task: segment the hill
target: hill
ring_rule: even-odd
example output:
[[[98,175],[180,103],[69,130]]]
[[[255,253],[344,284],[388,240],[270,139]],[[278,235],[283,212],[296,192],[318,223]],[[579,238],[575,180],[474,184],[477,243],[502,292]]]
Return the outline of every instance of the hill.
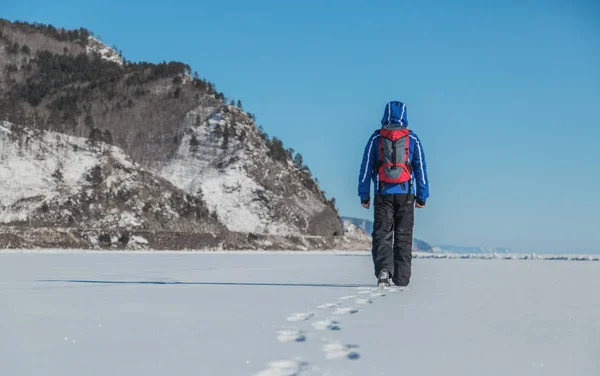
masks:
[[[148,63],[128,61],[118,49],[106,46],[87,29],[67,30],[48,25],[0,20],[0,120],[7,122],[4,143],[12,143],[34,139],[33,147],[49,150],[56,146],[64,156],[60,160],[48,154],[40,154],[39,179],[48,179],[50,169],[59,170],[72,159],[75,164],[65,174],[85,172],[92,165],[103,172],[116,171],[109,156],[113,151],[140,170],[135,171],[138,181],[156,184],[156,191],[175,192],[193,204],[195,222],[176,221],[172,223],[140,217],[138,229],[186,230],[203,231],[220,227],[230,232],[249,234],[300,237],[307,236],[342,236],[344,231],[333,199],[326,198],[299,154],[285,147],[280,139],[268,137],[255,122],[255,116],[242,110],[241,100],[235,105],[208,80],[203,79],[186,64],[179,62]],[[3,191],[21,191],[17,206],[27,204],[20,212],[15,210],[15,202],[3,197],[6,204],[0,212],[4,225],[69,226],[74,223],[94,228],[101,224],[91,219],[98,217],[109,227],[121,222],[107,211],[117,209],[124,213],[126,203],[101,206],[102,196],[91,197],[95,214],[72,211],[81,217],[67,215],[58,221],[52,205],[63,210],[63,202],[56,204],[56,187],[36,196],[33,188],[43,185],[32,172],[28,180],[18,179],[14,173],[1,183]],[[19,144],[10,151],[10,163],[24,163],[14,155],[31,154],[32,149]],[[69,195],[80,191],[83,183],[71,180],[60,188],[70,187]],[[82,147],[91,144],[103,145],[104,151]],[[18,128],[23,130],[23,135],[16,138],[11,132]],[[41,216],[39,211],[47,207],[53,215]],[[136,191],[139,200],[151,192]],[[52,138],[60,139],[59,146],[48,144]],[[67,150],[76,146],[79,151],[75,153]],[[32,213],[38,218],[31,222]]]

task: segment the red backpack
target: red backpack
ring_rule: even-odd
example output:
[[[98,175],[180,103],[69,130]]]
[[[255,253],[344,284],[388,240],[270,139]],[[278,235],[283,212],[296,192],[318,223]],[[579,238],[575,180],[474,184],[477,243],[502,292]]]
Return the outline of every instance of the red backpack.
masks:
[[[411,180],[412,173],[409,160],[410,144],[409,134],[410,130],[400,125],[390,125],[383,126],[380,131],[378,179],[382,182],[396,184],[407,182]]]

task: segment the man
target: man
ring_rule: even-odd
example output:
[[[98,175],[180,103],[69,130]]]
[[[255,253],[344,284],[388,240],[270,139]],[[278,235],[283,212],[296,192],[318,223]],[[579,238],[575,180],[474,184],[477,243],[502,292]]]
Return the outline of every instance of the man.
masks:
[[[381,123],[382,127],[373,134],[366,145],[359,176],[358,193],[363,207],[369,210],[371,202],[370,185],[373,180],[375,193],[374,208],[374,229],[372,235],[372,255],[379,286],[384,287],[393,284],[397,286],[408,286],[411,277],[412,243],[415,202],[417,208],[424,208],[429,194],[425,157],[422,145],[417,135],[408,129],[407,111],[404,102],[392,101],[386,105]]]

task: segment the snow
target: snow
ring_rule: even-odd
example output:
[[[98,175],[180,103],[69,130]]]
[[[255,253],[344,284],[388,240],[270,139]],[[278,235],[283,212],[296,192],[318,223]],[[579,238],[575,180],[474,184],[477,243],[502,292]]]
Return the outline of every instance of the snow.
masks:
[[[306,337],[305,332],[292,329],[293,330],[283,330],[277,331],[277,339],[281,342],[289,342],[291,341],[302,342],[306,340]]]
[[[511,249],[504,247],[473,247],[465,246],[443,245],[432,247],[433,252],[438,253],[459,253],[463,254],[494,253],[511,253],[512,251]]]
[[[259,192],[264,192],[265,188],[259,185],[240,169],[230,168],[223,172],[211,171],[203,175],[202,189],[204,201],[211,212],[216,212],[221,222],[226,224],[227,228],[233,231],[241,232],[264,233],[268,227],[269,215],[266,205],[259,198]],[[284,233],[289,232],[282,229]]]
[[[516,260],[528,260],[569,261],[600,261],[600,256],[594,255],[566,254],[537,254],[499,253],[479,253],[471,254],[449,253],[442,253],[414,252],[413,250],[413,257],[419,258],[442,259],[493,259]]]
[[[351,238],[364,239],[370,240],[371,236],[368,234],[362,229],[358,227],[354,224],[352,223],[344,222],[345,235]]]
[[[139,167],[130,161],[122,149],[102,143],[90,144],[87,139],[50,131],[42,131],[14,125],[5,121],[0,123],[0,200],[0,225],[18,221],[35,221],[36,211],[44,205],[60,205],[72,200],[77,200],[76,195],[83,192],[89,199],[94,193],[89,180],[92,168],[105,165],[110,162],[122,168],[111,169],[111,173],[105,178],[106,188],[103,193],[107,195],[114,195],[120,191],[133,191],[147,182],[136,179]],[[125,211],[125,207],[109,210],[103,217],[92,223],[87,223],[89,227],[118,225],[122,228],[141,227],[143,220],[141,202],[139,207],[133,204],[135,212]],[[60,212],[67,218],[71,213],[64,209]],[[90,208],[103,204],[91,203]],[[173,212],[171,216],[176,218],[177,214]]]
[[[0,223],[26,220],[28,214],[40,205],[42,200],[50,200],[72,194],[78,191],[85,180],[85,175],[88,170],[99,163],[98,153],[90,150],[86,144],[85,139],[52,132],[36,132],[26,128],[22,128],[23,135],[16,136],[18,141],[13,140],[12,124],[5,122],[0,122],[0,192]],[[62,181],[51,175],[58,169],[62,174]],[[21,146],[22,141],[27,144]]]
[[[119,65],[123,65],[123,61],[122,59],[115,50],[107,46],[103,43],[93,37],[89,37],[88,42],[87,49],[87,53],[99,55],[102,59],[119,64]]]
[[[206,116],[206,109],[196,109],[187,114],[184,123],[188,131],[183,137],[175,157],[159,169],[158,174],[193,196],[200,193],[209,210],[215,213],[219,219],[230,231],[252,233],[260,233],[282,235],[298,234],[296,229],[272,218],[272,210],[262,196],[269,194],[266,189],[248,175],[246,165],[258,157],[258,153],[265,154],[265,150],[257,152],[249,142],[242,147],[237,140],[232,136],[228,150],[222,149],[222,140],[216,139],[211,131],[217,124],[223,126],[228,124],[221,113],[215,114],[200,126],[195,123],[198,116]],[[236,122],[228,125],[238,132],[245,131],[249,133],[251,128],[250,124]],[[190,145],[193,136],[199,144],[197,152]],[[218,166],[219,162],[223,162],[224,166]],[[298,201],[306,206],[302,200]]]
[[[55,250],[51,252],[0,252],[0,364],[5,375],[196,375],[439,375],[597,375],[600,363],[600,305],[600,262],[485,259],[414,259],[413,280],[408,289],[377,289],[368,253],[317,252],[83,252]],[[342,308],[353,308],[359,298],[371,300],[353,314],[334,312]]]

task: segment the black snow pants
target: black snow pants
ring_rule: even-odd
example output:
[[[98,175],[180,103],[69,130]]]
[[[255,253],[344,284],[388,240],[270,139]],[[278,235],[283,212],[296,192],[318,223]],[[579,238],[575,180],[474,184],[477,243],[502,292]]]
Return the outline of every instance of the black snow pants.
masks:
[[[376,277],[383,268],[391,272],[393,283],[398,286],[408,286],[411,277],[412,243],[414,220],[414,195],[400,194],[381,195],[377,193],[374,204],[374,229],[372,235],[372,253]]]

